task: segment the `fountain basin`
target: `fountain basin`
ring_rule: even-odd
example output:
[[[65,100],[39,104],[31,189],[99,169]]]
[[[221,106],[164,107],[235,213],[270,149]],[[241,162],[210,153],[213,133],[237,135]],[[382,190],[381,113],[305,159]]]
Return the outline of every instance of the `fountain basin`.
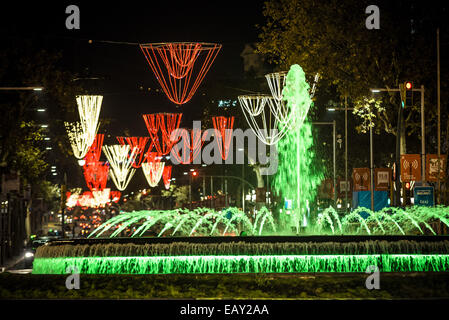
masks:
[[[33,267],[33,274],[65,274],[68,267],[75,267],[80,273],[107,274],[157,274],[180,273],[288,273],[319,272],[365,272],[368,266],[375,265],[383,272],[418,272],[425,271],[444,272],[449,271],[449,237],[444,236],[277,236],[261,237],[209,237],[131,238],[81,239],[62,241],[54,241],[37,249]]]

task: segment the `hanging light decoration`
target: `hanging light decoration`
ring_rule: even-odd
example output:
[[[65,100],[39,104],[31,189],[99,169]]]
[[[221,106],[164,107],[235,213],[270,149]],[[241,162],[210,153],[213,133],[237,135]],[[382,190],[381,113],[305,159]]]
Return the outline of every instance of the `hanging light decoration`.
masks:
[[[74,156],[78,159],[82,160],[87,153],[93,141],[89,136],[89,135],[83,128],[82,124],[79,122],[74,122],[70,123],[68,122],[64,122],[66,129],[72,149]]]
[[[96,207],[103,207],[109,202],[110,194],[110,189],[108,188],[104,188],[106,189],[100,190],[93,189],[92,191],[93,201],[93,205]]]
[[[180,105],[184,104],[192,98],[212,64],[221,48],[221,44],[202,43],[176,42],[178,43],[163,43],[141,44],[140,47],[151,68],[163,90],[169,99],[175,104]],[[194,69],[195,63],[198,67]],[[192,75],[197,72],[197,75]]]
[[[104,134],[96,134],[95,138],[86,155],[84,159],[86,164],[90,162],[98,162],[100,158],[104,139]]]
[[[82,207],[85,208],[93,207],[95,206],[92,192],[88,191],[85,191],[78,199],[77,205]]]
[[[274,99],[267,100],[270,110],[282,128],[289,127],[290,130],[296,126],[301,126],[308,112],[311,102],[307,104],[303,104],[301,101],[295,102],[291,98],[287,99],[284,92],[284,89],[286,85],[287,71],[266,74],[265,76],[272,95]],[[312,99],[316,91],[316,86],[319,80],[319,74],[317,73],[314,78],[313,88],[301,86],[296,87],[297,94],[289,93],[289,96],[295,96],[306,94],[301,91],[308,90],[310,99]],[[300,80],[305,82],[305,77],[300,77],[296,79],[291,78],[290,82],[294,80],[297,84]]]
[[[142,163],[142,167],[143,171],[148,183],[149,183],[150,187],[156,187],[159,182],[162,176],[162,174],[164,170],[165,163],[161,162],[159,157],[157,153],[152,152],[148,152],[146,158],[146,162]]]
[[[118,203],[118,200],[119,202],[121,196],[121,192],[119,191],[110,191],[110,200],[113,202]]]
[[[67,131],[74,155],[78,159],[82,161],[95,139],[99,124],[98,120],[103,96],[94,96],[84,95],[76,97],[80,118],[80,122],[68,123],[70,122],[65,122],[65,126]]]
[[[164,166],[163,172],[162,176],[165,188],[166,189],[168,190],[170,187],[171,176],[172,170],[172,166],[166,166],[168,165]]]
[[[130,149],[130,145],[113,145],[109,146],[104,146],[103,149],[106,156],[111,167],[110,174],[113,181],[117,188],[121,191],[125,190],[134,174],[136,170],[132,166],[135,159],[135,148],[131,151],[131,155],[129,155]]]
[[[286,134],[291,127],[293,121],[291,121],[284,125],[279,124],[278,117],[275,117],[272,113],[271,100],[275,99],[268,95],[243,95],[238,97],[243,113],[250,127],[257,137],[264,143],[268,145],[274,145]]]
[[[183,143],[183,152],[181,156],[177,143],[173,145],[173,152],[170,152],[178,162],[184,164],[188,164],[193,163],[200,153],[201,149],[205,142],[206,132],[203,133],[202,129],[196,128],[191,129],[184,129],[181,131],[180,138]]]
[[[229,152],[230,143],[232,139],[233,128],[234,122],[234,116],[228,118],[220,116],[221,117],[212,117],[213,124],[215,131],[215,138],[218,144],[219,150],[223,160],[227,159]]]
[[[121,145],[125,145],[127,143],[131,148],[132,149],[136,148],[136,155],[135,153],[136,158],[134,162],[133,163],[133,167],[136,168],[140,168],[143,158],[145,147],[149,139],[149,137],[117,137],[117,139]],[[151,150],[152,146],[151,144],[149,148]]]
[[[97,95],[82,95],[76,97],[77,104],[81,122],[84,128],[85,132],[87,132],[92,139],[88,145],[92,144],[93,140],[98,129],[99,123],[98,119],[100,113],[103,96]]]
[[[170,153],[171,149],[175,143],[177,143],[179,139],[175,141],[171,141],[170,137],[173,131],[178,129],[179,127],[182,116],[182,113],[158,113],[154,114],[147,114],[143,115],[144,120],[151,138],[152,140],[152,146],[154,146],[158,154],[162,155],[166,155]],[[161,138],[159,138],[158,132],[161,131]]]
[[[109,165],[107,162],[93,161],[89,161],[83,166],[83,170],[86,183],[88,187],[91,191],[94,189],[102,191],[106,187],[109,170]]]

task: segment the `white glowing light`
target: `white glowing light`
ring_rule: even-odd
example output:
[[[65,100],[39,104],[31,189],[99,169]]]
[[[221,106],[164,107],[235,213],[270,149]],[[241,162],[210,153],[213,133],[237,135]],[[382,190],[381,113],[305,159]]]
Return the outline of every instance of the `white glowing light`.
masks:
[[[162,176],[165,164],[166,163],[160,162],[144,162],[146,163],[142,163],[142,168],[145,176],[150,186],[153,187],[157,186]]]
[[[238,97],[243,113],[249,125],[255,134],[264,144],[271,145],[276,144],[288,131],[291,127],[291,122],[286,123],[286,125],[280,125],[278,118],[272,115],[272,104],[268,103],[269,101],[275,99],[267,95],[244,95]],[[278,128],[282,128],[279,131]]]
[[[81,96],[77,96],[76,100],[78,105],[78,109],[80,117],[81,122],[85,131],[89,133],[89,138],[92,138],[92,142],[89,144],[91,145],[94,139],[98,129],[99,121],[98,122],[103,96],[95,95],[83,95]]]
[[[132,167],[136,154],[138,148],[136,147],[132,149],[131,155],[129,155],[130,147],[129,145],[113,145],[109,146],[104,146],[103,150],[107,158],[110,165],[111,170],[109,172],[113,181],[117,188],[121,191],[125,190],[134,174],[136,170]]]
[[[109,202],[110,194],[110,189],[108,188],[104,188],[106,189],[100,190],[93,189],[92,192],[95,207],[102,206]]]
[[[65,125],[74,156],[78,159],[83,159],[87,153],[93,141],[89,135],[89,133],[84,131],[82,124],[79,122],[72,122],[74,123],[65,122]]]
[[[76,100],[80,117],[80,122],[70,123],[65,123],[74,155],[78,159],[84,158],[95,138],[99,124],[98,120],[103,96],[96,96],[84,95],[82,96],[77,96]]]

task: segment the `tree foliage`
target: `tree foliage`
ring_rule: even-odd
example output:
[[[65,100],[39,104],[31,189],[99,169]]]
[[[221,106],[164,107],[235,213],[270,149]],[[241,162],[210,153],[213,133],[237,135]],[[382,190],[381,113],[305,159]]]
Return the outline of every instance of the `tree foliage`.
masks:
[[[260,42],[257,50],[265,55],[282,70],[296,63],[302,66],[309,78],[318,72],[321,77],[319,90],[334,90],[337,97],[341,99],[346,95],[355,106],[366,110],[366,99],[373,98],[369,88],[398,88],[399,84],[407,80],[413,80],[416,86],[423,84],[426,88],[425,100],[426,108],[426,121],[431,121],[435,114],[434,88],[435,76],[435,37],[436,23],[443,21],[443,14],[438,7],[425,7],[425,4],[412,1],[380,1],[376,3],[380,9],[380,30],[368,30],[365,25],[365,19],[369,16],[364,12],[369,2],[354,0],[342,1],[334,0],[318,2],[314,0],[269,0],[265,4],[263,13],[267,22],[261,27]],[[396,135],[397,108],[399,104],[399,94],[393,93],[389,95],[381,95],[382,107],[371,110],[375,115],[373,119],[376,132],[384,131]],[[420,103],[419,94],[415,94],[416,98],[413,104],[405,110],[405,131],[410,135],[420,133]]]

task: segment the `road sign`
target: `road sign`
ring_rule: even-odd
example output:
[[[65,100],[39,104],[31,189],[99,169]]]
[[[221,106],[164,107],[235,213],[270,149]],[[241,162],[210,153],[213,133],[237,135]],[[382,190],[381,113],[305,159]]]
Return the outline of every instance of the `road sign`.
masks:
[[[369,191],[370,189],[370,169],[368,168],[354,168],[353,171],[353,175],[354,191]]]
[[[337,183],[338,189],[338,197],[340,198],[344,198],[346,195],[346,189],[348,193],[348,198],[351,198],[352,196],[351,182],[350,180],[346,181],[342,179],[338,179],[338,185]]]
[[[419,154],[403,154],[405,155],[401,155],[401,182],[420,181],[421,179],[421,158]]]
[[[414,203],[415,205],[426,206],[434,206],[434,187],[430,186],[415,186],[414,189]]]
[[[374,181],[375,179],[375,191],[389,191],[392,178],[392,172],[391,168],[375,168]]]
[[[436,154],[427,154],[426,159],[426,175],[427,181],[437,182],[438,178],[438,155]],[[440,155],[440,180],[443,180],[445,177],[446,155]]]

